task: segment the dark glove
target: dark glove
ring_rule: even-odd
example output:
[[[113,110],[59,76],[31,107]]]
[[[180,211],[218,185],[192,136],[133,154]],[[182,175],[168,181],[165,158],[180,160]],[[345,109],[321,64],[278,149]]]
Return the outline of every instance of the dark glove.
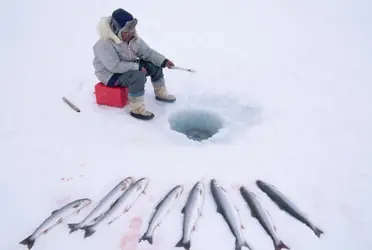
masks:
[[[145,73],[147,76],[147,70],[146,70],[144,61],[140,59],[138,59],[134,62],[138,63],[139,67],[139,71],[141,71]]]

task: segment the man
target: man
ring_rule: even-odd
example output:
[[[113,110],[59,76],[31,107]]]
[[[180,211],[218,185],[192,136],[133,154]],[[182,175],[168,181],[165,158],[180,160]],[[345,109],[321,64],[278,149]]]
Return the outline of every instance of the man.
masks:
[[[174,63],[161,54],[151,48],[138,36],[136,31],[137,19],[123,9],[119,8],[114,11],[111,16],[102,18],[98,25],[99,39],[93,47],[94,56],[93,65],[95,69],[95,74],[100,81],[107,86],[118,86],[127,87],[129,91],[128,98],[130,113],[133,117],[143,120],[149,120],[154,118],[154,114],[145,108],[144,99],[144,92],[147,76],[150,76],[154,91],[157,100],[170,103],[175,101],[176,97],[168,93],[165,84],[164,76],[162,68],[170,68],[174,67]]]

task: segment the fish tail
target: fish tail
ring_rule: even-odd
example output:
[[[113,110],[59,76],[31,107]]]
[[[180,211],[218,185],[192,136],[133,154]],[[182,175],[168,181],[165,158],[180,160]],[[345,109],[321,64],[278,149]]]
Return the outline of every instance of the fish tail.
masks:
[[[190,241],[184,242],[184,241],[183,237],[175,246],[176,247],[182,247],[187,250],[189,250],[191,246],[191,245]]]
[[[151,244],[153,244],[153,236],[148,234],[147,232],[140,238],[139,242],[143,241],[147,241]]]
[[[235,250],[241,250],[243,246],[244,246],[251,250],[254,249],[245,241],[242,243],[241,243],[237,240],[236,239],[235,246]]]
[[[95,233],[95,231],[93,227],[91,226],[85,226],[81,229],[85,230],[84,238],[90,237],[91,235]]]
[[[325,233],[320,229],[316,227],[313,229],[313,230],[315,234],[319,239],[322,233],[323,234]]]
[[[279,241],[276,245],[275,243],[275,250],[288,249],[290,249],[283,241]]]
[[[68,228],[70,229],[70,233],[69,231],[70,234],[75,231],[76,231],[80,228],[78,223],[74,224],[68,224]]]
[[[33,246],[35,241],[34,237],[33,239],[31,234],[30,236],[20,242],[19,244],[26,245],[27,245],[28,249],[31,249]]]

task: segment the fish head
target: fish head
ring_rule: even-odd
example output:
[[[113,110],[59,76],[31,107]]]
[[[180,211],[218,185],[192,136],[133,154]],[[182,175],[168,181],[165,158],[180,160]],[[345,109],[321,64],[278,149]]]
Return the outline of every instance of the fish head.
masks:
[[[198,182],[195,184],[195,188],[200,194],[201,195],[202,195],[204,191],[204,183],[202,182]]]
[[[176,194],[177,192],[176,197],[177,197],[181,196],[183,192],[184,188],[182,185],[180,185],[176,187]]]
[[[256,183],[257,186],[261,189],[265,188],[266,184],[265,182],[261,180],[257,180]]]
[[[221,188],[222,186],[216,179],[212,179],[211,181],[211,185],[215,187],[216,188]]]
[[[211,185],[216,186],[218,186],[218,181],[216,179],[212,179],[211,181]]]
[[[146,188],[149,182],[149,179],[147,178],[141,178],[134,184],[139,188],[137,189],[142,189],[143,187]]]
[[[121,188],[122,186],[121,190],[125,190],[126,189],[131,185],[134,180],[134,178],[132,177],[128,177],[124,179],[121,183]]]
[[[248,191],[246,187],[245,186],[241,186],[239,189],[240,193],[243,194],[248,193]]]
[[[80,199],[78,203],[73,207],[79,209],[80,209],[87,206],[91,204],[92,202],[90,199],[86,198],[84,199]]]

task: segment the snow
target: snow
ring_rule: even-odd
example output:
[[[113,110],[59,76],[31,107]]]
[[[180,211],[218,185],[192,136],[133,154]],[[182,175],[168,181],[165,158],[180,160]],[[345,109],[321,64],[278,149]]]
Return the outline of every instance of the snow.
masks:
[[[240,0],[220,1],[172,1],[168,0],[146,1],[54,1],[31,1],[8,1],[1,9],[3,37],[1,45],[3,60],[1,68],[2,82],[0,141],[0,156],[2,167],[0,190],[2,219],[0,249],[28,249],[18,243],[29,235],[53,210],[72,200],[87,197],[97,202],[119,181],[127,176],[150,177],[149,193],[141,197],[127,214],[108,227],[101,227],[91,238],[84,239],[81,231],[69,235],[66,222],[36,240],[34,250],[59,249],[82,250],[114,249],[123,250],[172,249],[181,237],[182,216],[180,211],[190,189],[197,180],[204,180],[209,192],[209,180],[216,177],[233,197],[240,212],[246,239],[256,249],[273,249],[272,242],[257,222],[253,219],[238,192],[238,187],[243,184],[258,195],[270,213],[281,239],[292,249],[371,249],[372,218],[371,214],[372,112],[372,56],[371,1],[244,1]],[[149,122],[133,120],[127,110],[98,106],[94,102],[93,88],[97,81],[93,73],[91,48],[97,37],[96,24],[101,16],[109,15],[117,6],[129,10],[139,19],[139,33],[152,47],[165,54],[179,66],[196,69],[196,74],[174,70],[165,70],[167,86],[178,98],[175,104],[159,104],[154,100],[151,85],[147,84],[146,103],[156,118]],[[169,129],[168,117],[179,110],[196,108],[213,111],[225,119],[226,127],[212,139],[203,143],[195,142]],[[233,249],[236,241],[218,213],[208,192],[203,214],[192,237],[191,249]],[[306,227],[279,210],[254,184],[258,178],[275,185],[313,220],[325,233],[320,240]],[[144,233],[153,208],[161,197],[178,183],[185,186],[184,196],[155,232],[153,247],[146,243],[136,244],[137,239]],[[61,100],[64,95],[81,109],[81,113],[74,112]],[[69,222],[79,222],[93,207],[83,211]]]

